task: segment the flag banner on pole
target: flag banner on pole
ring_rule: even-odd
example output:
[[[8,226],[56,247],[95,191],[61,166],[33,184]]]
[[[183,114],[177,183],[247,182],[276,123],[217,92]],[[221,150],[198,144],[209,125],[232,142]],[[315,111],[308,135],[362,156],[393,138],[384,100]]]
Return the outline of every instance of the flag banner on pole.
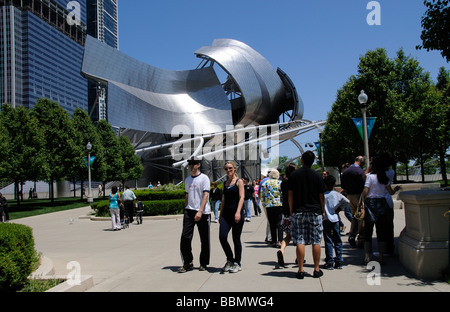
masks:
[[[363,127],[363,118],[353,118],[353,120],[359,133],[360,133],[362,139],[364,140]]]
[[[91,167],[94,162],[96,158],[96,157],[91,156],[90,159],[90,165]],[[85,161],[87,169],[89,167],[88,164],[88,159],[89,158],[85,157]]]
[[[321,146],[320,142],[316,142],[313,144],[315,144],[318,151],[319,155],[321,155]]]
[[[376,122],[377,118],[378,117],[368,117],[367,120],[368,134],[368,138],[370,139],[372,131]]]
[[[363,125],[363,118],[353,118],[353,120],[356,126],[358,131],[360,134],[362,139],[364,140]],[[374,127],[377,117],[368,117],[367,120],[368,135],[368,139],[370,139],[372,131]]]

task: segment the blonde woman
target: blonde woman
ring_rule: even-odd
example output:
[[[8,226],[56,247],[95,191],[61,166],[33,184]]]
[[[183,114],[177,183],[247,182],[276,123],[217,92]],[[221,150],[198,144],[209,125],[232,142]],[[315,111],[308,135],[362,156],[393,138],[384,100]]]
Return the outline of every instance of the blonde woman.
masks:
[[[219,234],[219,239],[228,261],[222,271],[225,272],[235,273],[241,270],[241,260],[242,252],[241,235],[245,217],[243,209],[245,193],[243,180],[239,179],[236,173],[236,164],[232,161],[227,161],[224,166],[226,173],[228,179],[223,186],[221,208],[219,218],[220,225]],[[228,235],[231,229],[234,247],[234,256],[230,245],[228,242]]]

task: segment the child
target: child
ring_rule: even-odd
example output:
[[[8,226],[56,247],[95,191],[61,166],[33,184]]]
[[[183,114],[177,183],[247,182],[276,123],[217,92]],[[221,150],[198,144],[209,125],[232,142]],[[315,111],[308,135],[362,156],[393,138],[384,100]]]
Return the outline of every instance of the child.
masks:
[[[142,217],[144,210],[144,205],[138,196],[135,206],[136,210],[136,215],[137,225],[142,224]]]
[[[334,264],[334,268],[338,269],[342,269],[343,261],[342,253],[343,251],[343,246],[340,234],[340,227],[338,211],[345,208],[350,201],[340,193],[333,190],[336,182],[336,179],[331,175],[327,175],[324,180],[327,190],[324,194],[325,200],[325,217],[323,223],[323,230],[325,245],[325,253],[326,255],[324,268],[332,270]],[[335,251],[336,256],[333,260],[333,246]]]

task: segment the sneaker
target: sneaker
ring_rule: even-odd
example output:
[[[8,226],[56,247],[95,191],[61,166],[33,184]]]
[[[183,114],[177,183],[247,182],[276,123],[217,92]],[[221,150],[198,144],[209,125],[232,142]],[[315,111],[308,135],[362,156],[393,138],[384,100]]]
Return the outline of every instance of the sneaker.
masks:
[[[206,266],[201,265],[199,268],[199,271],[207,271],[207,266],[205,265]]]
[[[335,262],[334,268],[337,269],[343,269],[343,265],[342,262],[336,261],[338,262]]]
[[[322,270],[319,269],[319,271],[314,270],[313,277],[315,278],[319,278],[324,275],[323,274]]]
[[[189,271],[192,271],[193,269],[193,264],[192,262],[190,263],[186,265],[186,264],[182,266],[178,269],[178,273],[185,273]]]
[[[233,273],[237,273],[237,272],[242,270],[242,269],[240,265],[236,263],[234,263],[230,271],[228,272]]]
[[[233,262],[229,261],[227,261],[226,265],[222,268],[222,272],[229,272],[233,267]]]
[[[323,266],[325,268],[323,269],[332,270],[334,269],[333,264],[334,263],[331,262],[327,263]]]

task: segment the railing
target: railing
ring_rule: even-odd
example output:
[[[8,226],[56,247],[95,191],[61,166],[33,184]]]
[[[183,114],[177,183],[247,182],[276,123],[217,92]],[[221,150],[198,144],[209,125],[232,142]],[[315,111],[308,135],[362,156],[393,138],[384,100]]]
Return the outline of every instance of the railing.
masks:
[[[418,174],[420,175],[409,175],[407,180],[407,176],[405,175],[397,175],[397,180],[401,182],[402,181],[407,181],[422,182],[422,175]],[[431,175],[425,175],[425,182],[432,182],[439,181],[443,180],[442,175],[443,174],[435,174]],[[450,181],[450,174],[447,174],[447,179],[449,179]]]

